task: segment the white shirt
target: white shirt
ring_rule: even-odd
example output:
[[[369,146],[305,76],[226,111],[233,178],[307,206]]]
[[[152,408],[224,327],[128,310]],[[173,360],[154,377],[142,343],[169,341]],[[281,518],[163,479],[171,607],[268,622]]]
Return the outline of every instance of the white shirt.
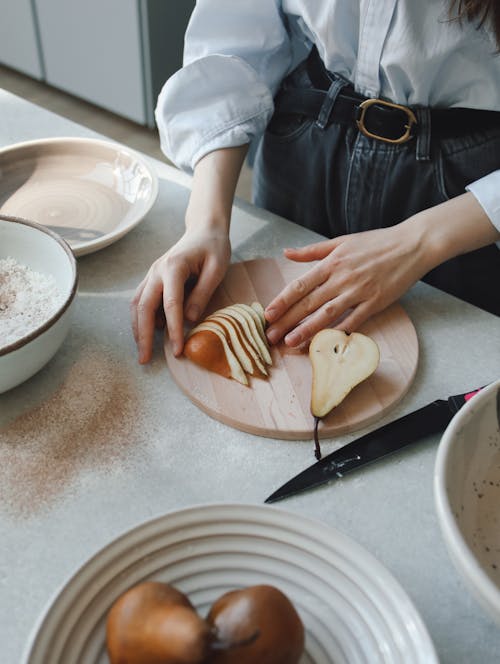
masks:
[[[215,149],[245,144],[263,132],[273,112],[273,98],[283,78],[315,43],[328,70],[338,72],[350,80],[358,92],[369,97],[383,97],[400,104],[439,107],[463,107],[500,110],[500,55],[495,55],[496,46],[492,32],[467,22],[450,21],[448,15],[449,0],[198,0],[186,32],[183,68],[167,81],[159,96],[156,114],[163,152],[181,168],[190,172],[201,157]],[[467,186],[476,197],[496,227],[500,230],[500,173],[500,169]]]

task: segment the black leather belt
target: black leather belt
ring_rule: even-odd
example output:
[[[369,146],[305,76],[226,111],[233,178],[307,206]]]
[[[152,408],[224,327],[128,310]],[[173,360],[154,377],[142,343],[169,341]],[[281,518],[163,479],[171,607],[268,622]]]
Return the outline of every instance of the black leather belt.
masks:
[[[327,124],[337,123],[344,124],[355,124],[362,133],[375,139],[389,143],[405,143],[418,134],[419,127],[418,120],[419,109],[404,106],[380,99],[367,98],[355,92],[352,86],[348,85],[342,89],[336,98]],[[308,74],[315,88],[298,88],[283,89],[276,95],[275,108],[277,112],[298,114],[315,119],[318,118],[334,78],[326,71],[315,48],[307,60]],[[432,134],[444,137],[460,136],[477,130],[490,128],[494,126],[500,127],[500,112],[465,108],[456,108],[442,109],[434,108],[430,110],[430,125]]]

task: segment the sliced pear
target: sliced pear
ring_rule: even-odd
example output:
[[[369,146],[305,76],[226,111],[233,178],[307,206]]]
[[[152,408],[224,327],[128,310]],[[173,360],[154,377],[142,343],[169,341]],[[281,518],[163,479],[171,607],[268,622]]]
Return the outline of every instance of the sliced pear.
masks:
[[[185,356],[197,364],[209,370],[228,378],[232,377],[231,369],[222,342],[215,332],[204,330],[199,330],[191,333],[185,343],[183,352]]]
[[[257,372],[263,376],[267,376],[269,375],[267,371],[265,362],[261,357],[258,351],[249,339],[247,333],[238,319],[228,314],[224,314],[218,313],[214,318],[223,320],[234,327],[242,345],[250,356]]]
[[[241,311],[246,316],[250,326],[250,328],[255,335],[257,343],[259,347],[261,355],[268,365],[272,365],[272,360],[269,351],[263,325],[258,313],[251,307],[245,304],[234,304],[233,307]]]
[[[187,338],[185,354],[194,361],[208,369],[235,379],[244,384],[249,384],[245,374],[268,376],[267,365],[271,365],[272,361],[264,331],[266,323],[262,305],[254,301],[251,306],[244,304],[233,304],[218,310],[192,329]],[[202,357],[203,349],[206,357]]]
[[[264,309],[260,302],[254,302],[250,305],[257,313],[262,323],[262,324],[264,331],[267,324],[267,322],[265,316]]]
[[[243,346],[239,337],[232,323],[226,320],[221,315],[214,314],[206,319],[204,323],[216,325],[225,335],[229,343],[231,349],[236,356],[240,364],[244,371],[250,374],[254,374],[254,368],[251,357],[248,354]]]
[[[215,334],[221,343],[229,369],[229,376],[244,385],[248,385],[248,379],[237,358],[229,346],[224,333],[214,325],[203,322],[191,330],[185,345],[184,353],[196,363],[212,371],[221,372],[214,369],[218,365],[210,359],[212,353],[216,352],[213,341],[205,336],[206,344],[200,348],[199,341],[195,352],[191,341],[197,333],[208,332]],[[216,354],[220,364],[220,349]]]
[[[380,359],[379,348],[373,339],[360,333],[354,333],[348,334],[341,330],[325,329],[317,333],[310,342],[309,353],[312,369],[311,413],[317,418],[321,418],[328,414],[334,407],[341,403],[353,388],[371,375],[376,370]]]
[[[244,334],[246,338],[253,347],[262,361],[266,362],[262,356],[261,347],[257,339],[258,336],[253,319],[248,316],[242,311],[235,308],[233,304],[220,310],[216,313],[226,315],[238,322],[244,331]]]

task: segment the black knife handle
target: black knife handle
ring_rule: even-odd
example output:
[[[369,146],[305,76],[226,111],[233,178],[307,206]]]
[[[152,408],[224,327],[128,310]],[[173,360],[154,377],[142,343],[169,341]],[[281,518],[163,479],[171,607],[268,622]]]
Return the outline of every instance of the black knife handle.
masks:
[[[454,395],[448,398],[448,403],[450,408],[455,415],[462,407],[466,403],[475,395],[486,386],[481,387],[466,393],[458,395]]]

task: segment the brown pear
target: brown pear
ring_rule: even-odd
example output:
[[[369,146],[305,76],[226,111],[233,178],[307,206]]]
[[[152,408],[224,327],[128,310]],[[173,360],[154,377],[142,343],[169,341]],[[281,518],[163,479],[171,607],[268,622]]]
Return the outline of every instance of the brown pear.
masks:
[[[167,584],[159,582],[144,582],[133,587],[118,598],[109,612],[106,627],[106,643],[110,664],[204,664],[210,649],[211,635],[210,626],[199,616],[189,600],[185,595]]]
[[[213,604],[207,617],[207,621],[220,643],[231,643],[235,645],[221,650],[213,650],[207,662],[211,664],[298,664],[304,649],[304,626],[294,606],[284,593],[271,585],[258,585],[226,593]]]

